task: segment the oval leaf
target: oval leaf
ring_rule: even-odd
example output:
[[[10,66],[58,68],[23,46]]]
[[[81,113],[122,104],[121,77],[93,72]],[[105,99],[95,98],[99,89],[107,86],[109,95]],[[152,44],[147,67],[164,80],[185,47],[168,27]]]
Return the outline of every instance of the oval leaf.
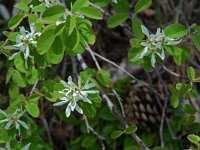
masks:
[[[151,6],[152,2],[152,0],[140,0],[136,3],[135,8],[135,12],[138,13],[146,9]]]
[[[187,75],[190,81],[194,80],[195,78],[195,71],[193,67],[189,67],[187,70]]]
[[[20,13],[22,14],[18,14],[14,16],[10,19],[8,23],[8,27],[11,29],[15,29],[21,22],[24,18],[25,17],[25,13]]]
[[[65,8],[63,6],[59,5],[54,5],[56,6],[53,6],[49,8],[43,13],[42,18],[46,20],[55,20],[61,17],[62,17],[65,12]]]
[[[113,28],[114,28],[123,23],[128,17],[129,16],[125,13],[121,13],[117,14],[109,18],[107,23],[108,25],[108,27]]]
[[[119,130],[115,131],[111,133],[111,138],[114,139],[118,138],[119,137],[123,134],[123,131]]]
[[[52,26],[48,26],[42,33],[40,37],[38,38],[37,43],[37,48],[38,52],[40,55],[44,54],[48,51],[52,44],[55,38],[54,33],[54,28],[56,27]]]
[[[183,25],[179,23],[174,23],[176,24],[172,24],[168,26],[164,29],[164,31],[167,37],[174,38],[180,38],[184,36],[188,33],[188,29]]]
[[[25,106],[26,108],[26,109],[31,116],[34,117],[38,117],[39,115],[39,110],[38,106],[34,103],[29,103]]]
[[[200,35],[196,34],[192,34],[191,39],[192,37],[192,40],[196,47],[199,52],[200,50]]]
[[[103,19],[103,14],[101,13],[102,12],[97,9],[92,7],[84,7],[82,8],[81,8],[79,12],[89,18],[100,20]]]

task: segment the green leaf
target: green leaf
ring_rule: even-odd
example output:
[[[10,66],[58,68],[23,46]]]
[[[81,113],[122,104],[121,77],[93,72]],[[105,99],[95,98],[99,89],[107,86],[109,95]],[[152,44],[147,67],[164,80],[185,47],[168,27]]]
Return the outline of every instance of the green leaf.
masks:
[[[109,4],[110,0],[92,0],[92,3],[100,7],[104,7]]]
[[[63,43],[66,48],[70,50],[74,50],[77,46],[78,47],[80,40],[80,35],[77,29],[74,29],[70,36],[68,34],[69,32],[65,29],[62,34],[61,36],[62,38]]]
[[[83,139],[81,143],[81,146],[87,149],[88,148],[93,148],[96,144],[96,142],[97,140],[95,136],[87,136],[83,137]]]
[[[194,135],[191,134],[187,136],[188,140],[194,144],[196,144],[200,141],[200,137],[196,135],[192,134]]]
[[[129,13],[130,5],[128,0],[117,0],[117,3],[112,3],[112,5],[114,9],[116,12],[117,13],[127,13],[128,14]]]
[[[83,43],[81,44],[85,45],[85,42],[83,41],[85,41],[90,44],[93,45],[94,44],[96,39],[95,34],[91,26],[85,23],[82,23],[78,25],[78,29],[79,31],[82,36]]]
[[[137,13],[138,13],[146,9],[151,6],[152,2],[152,0],[140,0],[136,3],[134,11]]]
[[[10,80],[14,71],[14,68],[12,67],[10,67],[7,72],[6,77],[6,85]]]
[[[76,16],[72,15],[71,17],[70,15],[70,23],[68,36],[69,34],[70,36],[73,31],[76,25]]]
[[[8,92],[11,99],[16,99],[18,97],[19,93],[19,88],[14,84],[13,84],[9,87],[9,91]]]
[[[183,118],[182,119],[181,121],[182,125],[186,126],[190,126],[194,123],[195,119],[194,115],[189,115],[191,116],[187,116]]]
[[[21,13],[19,14],[18,14],[14,16],[10,19],[8,23],[8,27],[11,29],[14,29],[19,25],[26,15],[25,13]]]
[[[198,77],[194,79],[193,82],[200,82],[200,77]]]
[[[31,14],[28,16],[28,20],[29,24],[34,23],[37,21],[38,17],[36,14]]]
[[[21,94],[17,96],[17,98],[10,99],[9,104],[12,105],[17,105],[21,103],[25,103],[26,99],[24,95],[22,94]]]
[[[193,67],[189,67],[187,70],[187,75],[190,81],[193,81],[195,78],[195,71]]]
[[[38,73],[36,68],[34,67],[32,67],[30,71],[26,74],[26,78],[28,83],[34,85],[32,84],[36,84],[35,83],[38,78]]]
[[[141,150],[141,148],[137,146],[128,146],[127,148],[126,146],[124,150]]]
[[[142,32],[141,25],[143,25],[142,21],[138,19],[134,19],[132,23],[132,26],[133,32],[138,39],[143,39],[144,37],[144,33]]]
[[[172,24],[168,26],[164,29],[164,31],[167,37],[174,38],[180,38],[184,36],[188,33],[188,29],[183,25],[179,23],[175,23],[173,24]]]
[[[77,0],[72,7],[72,13],[77,12],[82,8],[84,7],[88,7],[89,5],[89,1],[87,0]]]
[[[15,7],[24,11],[28,13],[30,9],[27,5],[26,3],[22,2],[21,2],[17,4],[16,3]]]
[[[46,52],[46,57],[49,62],[53,64],[59,64],[62,60],[64,56],[64,47],[60,36],[57,36],[54,41],[51,47],[47,53]]]
[[[127,13],[119,13],[115,15],[110,17],[108,20],[107,25],[108,23],[108,27],[113,28],[114,28],[126,21],[126,20],[128,17]]]
[[[99,70],[97,73],[97,79],[101,84],[102,85],[106,87],[110,87],[110,83],[111,83],[110,79],[110,75],[108,71],[104,70]]]
[[[38,94],[35,94],[31,95],[29,98],[28,96],[28,101],[33,102],[35,102],[39,100],[41,96]]]
[[[100,20],[103,19],[103,14],[101,13],[102,12],[97,9],[92,7],[84,7],[82,8],[81,8],[79,12],[89,18]]]
[[[174,47],[173,45],[173,57],[176,64],[180,66],[181,65],[183,65],[185,61],[190,55],[189,49],[185,47],[182,46],[178,47]]]
[[[185,104],[183,108],[187,113],[191,114],[195,114],[196,113],[196,109],[192,106],[189,104]]]
[[[39,113],[39,108],[37,104],[33,103],[29,103],[25,105],[26,109],[31,116],[34,117],[38,117],[40,112]]]
[[[196,47],[199,52],[200,50],[200,35],[196,34],[192,34],[191,36],[192,40]]]
[[[16,69],[23,73],[27,73],[27,71],[25,65],[24,59],[22,55],[24,55],[22,53],[18,55],[17,55],[14,60],[15,67],[18,68]]]
[[[107,121],[111,121],[111,122],[116,120],[117,119],[113,116],[108,108],[109,107],[107,107],[104,105],[103,105],[100,110],[100,112],[98,112],[98,116],[103,120]]]
[[[176,85],[176,89],[179,91],[183,90],[185,86],[184,85],[183,83],[177,83]]]
[[[137,130],[137,126],[133,125],[131,126],[129,126],[125,131],[126,134],[132,134],[136,132]]]
[[[38,5],[32,8],[33,13],[34,12],[44,12],[46,9],[47,8],[43,5]]]
[[[179,96],[173,94],[171,97],[171,105],[173,108],[177,108],[179,105]]]
[[[80,102],[80,107],[82,108],[83,112],[87,117],[91,118],[95,117],[96,113],[96,110],[94,106],[93,105],[82,102]]]
[[[22,74],[19,73],[21,72],[15,71],[12,75],[12,79],[14,83],[15,83],[20,87],[26,87],[26,82]]]
[[[56,6],[53,6],[49,8],[45,11],[44,12],[42,16],[43,19],[48,20],[55,20],[60,18],[64,15],[65,11],[65,8],[63,6],[59,5],[54,5]]]
[[[123,134],[123,131],[119,130],[115,131],[111,133],[111,138],[114,139],[118,138],[119,137]]]
[[[51,25],[47,27],[46,28],[42,33],[40,37],[38,38],[37,43],[37,48],[38,52],[40,55],[44,54],[48,51],[52,44],[55,38],[54,32],[55,26]]]

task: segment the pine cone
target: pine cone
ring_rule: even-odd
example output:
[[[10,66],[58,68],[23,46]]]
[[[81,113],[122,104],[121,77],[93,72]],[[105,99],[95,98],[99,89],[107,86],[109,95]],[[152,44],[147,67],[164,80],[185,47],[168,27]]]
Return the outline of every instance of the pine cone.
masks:
[[[140,129],[150,131],[151,126],[154,126],[159,125],[161,118],[162,111],[161,110],[155,99],[153,94],[145,87],[141,87],[133,89],[129,92],[129,96],[126,99],[124,107],[126,116],[130,124],[134,124],[138,126]]]

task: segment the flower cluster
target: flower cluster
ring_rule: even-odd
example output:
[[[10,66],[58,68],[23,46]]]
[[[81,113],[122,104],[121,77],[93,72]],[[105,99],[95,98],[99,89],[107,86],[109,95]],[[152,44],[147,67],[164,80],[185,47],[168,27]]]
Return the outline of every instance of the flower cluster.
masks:
[[[83,110],[78,106],[77,102],[80,100],[81,100],[87,103],[91,104],[93,102],[88,98],[88,94],[95,94],[99,92],[98,90],[89,90],[94,87],[96,86],[92,83],[89,83],[89,80],[87,80],[83,87],[81,84],[81,79],[79,76],[78,81],[78,85],[77,85],[72,81],[72,77],[70,75],[68,78],[68,82],[66,83],[65,81],[61,80],[61,82],[64,86],[65,87],[62,91],[58,91],[64,95],[64,97],[60,98],[61,101],[54,104],[54,106],[60,106],[65,104],[68,103],[68,105],[65,112],[67,118],[68,116],[69,118],[71,111],[74,111],[74,109],[81,114],[83,114]]]
[[[166,37],[166,36],[163,29],[162,31],[159,27],[157,30],[156,34],[149,34],[149,33],[146,27],[142,25],[141,28],[142,28],[142,32],[146,35],[147,38],[146,41],[142,41],[140,44],[145,47],[144,48],[143,51],[136,57],[139,59],[140,59],[147,55],[151,55],[151,64],[154,68],[155,67],[156,59],[156,55],[162,59],[160,60],[164,60],[165,56],[164,46],[167,45],[175,45],[180,43],[182,41],[179,39],[175,39]]]
[[[8,130],[14,127],[14,125],[17,131],[18,129],[20,135],[20,125],[26,129],[29,129],[28,125],[24,122],[25,121],[20,120],[20,116],[21,117],[24,115],[25,111],[20,110],[22,109],[17,109],[14,113],[10,114],[8,114],[4,111],[0,109],[0,114],[1,114],[6,118],[1,120],[0,119],[0,124],[6,123],[5,128],[7,130]]]
[[[43,5],[46,7],[50,7],[56,5],[60,5],[61,4],[59,0],[39,0],[42,4]]]
[[[32,24],[31,23],[30,28],[31,32],[27,31],[24,27],[20,27],[20,33],[16,38],[16,44],[12,46],[6,46],[5,49],[8,49],[19,50],[19,51],[13,54],[9,57],[9,60],[11,60],[15,58],[18,54],[23,53],[25,61],[25,65],[27,69],[27,62],[28,58],[29,58],[33,57],[30,55],[30,45],[34,45],[32,46],[36,47],[37,41],[36,42],[36,37],[41,35],[41,33],[40,32],[36,32],[36,29],[34,25]]]

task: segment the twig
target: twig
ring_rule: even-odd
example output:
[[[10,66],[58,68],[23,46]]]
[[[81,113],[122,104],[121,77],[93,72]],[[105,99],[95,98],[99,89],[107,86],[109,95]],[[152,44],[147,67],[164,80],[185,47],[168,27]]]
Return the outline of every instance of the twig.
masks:
[[[33,93],[37,85],[39,80],[37,79],[31,90],[29,95],[31,96]]]
[[[92,128],[89,124],[89,123],[87,118],[84,114],[83,117],[85,121],[88,134],[89,134],[90,130],[96,137],[97,135],[97,137],[99,140],[101,144],[101,149],[104,150],[105,150],[105,146],[103,140],[105,140],[105,137],[102,136]]]
[[[121,101],[122,100],[118,93],[114,90],[116,89],[112,89],[113,92],[117,98],[122,112],[122,115],[125,119],[125,113],[123,105]]]
[[[165,65],[161,64],[162,68],[167,72],[172,75],[178,78],[179,78],[188,79],[184,77],[179,74],[176,73],[167,68]]]
[[[93,129],[90,125],[86,116],[84,114],[83,117],[85,121],[88,134],[90,131],[98,137],[99,139],[103,140],[107,139],[106,138],[102,136]]]
[[[114,105],[110,99],[104,92],[100,87],[100,90],[102,97],[106,102],[108,106],[108,107],[111,112],[119,121],[126,129],[128,126],[128,124],[126,122],[117,110]],[[139,137],[136,133],[135,133],[131,135],[133,138],[143,150],[150,150],[145,144]],[[83,57],[77,57],[79,59]],[[84,68],[84,69],[88,69],[86,68],[88,67]]]
[[[98,70],[101,70],[101,68],[97,60],[96,59],[96,58],[89,45],[86,43],[86,49],[88,50],[92,57]]]
[[[158,77],[164,87],[164,91],[166,95],[166,98],[164,98],[164,106],[162,108],[162,113],[160,127],[159,131],[160,139],[161,146],[164,147],[163,131],[164,124],[166,113],[167,106],[168,102],[169,93],[167,85],[166,85],[158,71],[157,69],[156,72],[158,75]]]
[[[134,76],[122,68],[114,62],[100,55],[93,51],[92,52],[93,54],[103,60],[111,64],[123,72],[131,78],[137,82],[141,83],[142,84],[150,89],[157,95],[160,97],[162,97],[157,90],[152,87],[147,83],[144,81],[138,79]]]
[[[87,65],[84,60],[81,54],[77,54],[77,59],[80,63],[83,70],[86,70],[87,69]]]
[[[47,121],[44,115],[43,106],[43,101],[40,102],[41,106],[41,113],[40,117],[46,129],[47,134],[51,147],[53,145],[53,141],[51,135]]]

